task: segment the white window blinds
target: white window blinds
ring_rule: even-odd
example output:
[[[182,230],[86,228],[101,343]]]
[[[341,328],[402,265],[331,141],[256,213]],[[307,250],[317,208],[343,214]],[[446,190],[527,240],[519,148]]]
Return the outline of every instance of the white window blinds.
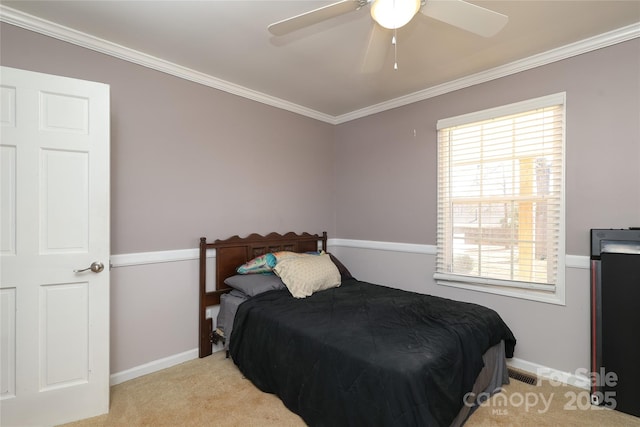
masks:
[[[435,278],[439,281],[478,284],[554,292],[559,279],[559,271],[562,266],[562,281],[564,264],[560,257],[564,252],[564,94],[560,94],[444,120],[438,121],[438,246]]]

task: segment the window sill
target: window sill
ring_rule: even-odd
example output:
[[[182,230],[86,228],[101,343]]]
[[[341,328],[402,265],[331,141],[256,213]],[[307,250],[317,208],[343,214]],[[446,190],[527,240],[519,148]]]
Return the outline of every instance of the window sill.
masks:
[[[562,286],[558,285],[554,291],[547,291],[509,287],[476,283],[456,282],[458,281],[436,279],[436,283],[439,285],[452,287],[462,289],[488,293],[510,297],[565,306],[564,290]]]

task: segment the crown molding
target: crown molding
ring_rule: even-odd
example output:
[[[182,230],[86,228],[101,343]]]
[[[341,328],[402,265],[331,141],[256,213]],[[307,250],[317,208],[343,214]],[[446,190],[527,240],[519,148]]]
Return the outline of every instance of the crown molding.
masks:
[[[627,41],[640,37],[640,22],[599,35],[536,55],[485,71],[471,75],[400,97],[335,117],[336,124],[339,124],[434,97],[475,85],[511,75],[562,60]]]
[[[22,12],[0,4],[0,21],[83,47],[174,76],[304,116],[335,125],[438,96],[454,91],[538,67],[640,37],[640,23],[634,24],[520,60],[482,72],[468,76],[338,116],[332,116],[211,76],[111,42]]]
[[[34,16],[0,4],[0,21],[70,43],[139,65],[232,94],[321,121],[335,124],[335,118],[331,116],[276,97],[271,96],[212,76],[129,48]]]

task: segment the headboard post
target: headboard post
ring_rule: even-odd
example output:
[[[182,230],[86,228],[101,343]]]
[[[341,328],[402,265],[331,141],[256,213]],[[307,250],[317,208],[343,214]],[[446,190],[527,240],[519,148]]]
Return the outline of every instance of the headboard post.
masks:
[[[212,319],[206,317],[207,303],[206,278],[206,261],[207,245],[205,236],[200,238],[199,253],[199,330],[199,356],[200,358],[208,356],[212,353],[211,341],[213,334],[213,323]]]

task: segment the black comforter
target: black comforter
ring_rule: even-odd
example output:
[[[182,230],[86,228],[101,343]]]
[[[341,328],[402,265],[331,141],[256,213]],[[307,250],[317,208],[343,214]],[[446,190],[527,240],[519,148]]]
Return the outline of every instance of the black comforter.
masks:
[[[230,355],[243,374],[262,390],[278,395],[287,407],[313,426],[449,426],[462,407],[464,394],[470,390],[483,365],[482,354],[492,346],[504,339],[507,357],[513,357],[515,337],[496,312],[483,306],[404,291],[348,279],[341,287],[316,293],[306,299],[295,299],[286,291],[271,291],[254,297],[240,305],[236,315],[230,348]]]

